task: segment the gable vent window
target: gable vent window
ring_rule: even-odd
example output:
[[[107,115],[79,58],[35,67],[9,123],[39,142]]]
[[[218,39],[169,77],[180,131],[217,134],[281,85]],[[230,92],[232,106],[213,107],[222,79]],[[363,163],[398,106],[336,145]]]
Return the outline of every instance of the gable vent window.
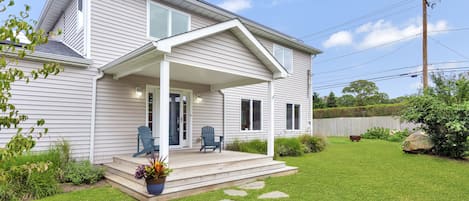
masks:
[[[84,21],[83,8],[83,0],[77,0],[77,29],[80,30],[83,28]]]
[[[273,52],[274,56],[279,63],[290,73],[294,72],[293,71],[293,53],[291,49],[275,44],[274,44],[273,48]]]
[[[149,37],[155,38],[159,39],[175,35],[189,31],[190,23],[190,15],[172,9],[150,1],[149,8],[149,18],[148,20],[149,24],[148,29],[149,27]]]

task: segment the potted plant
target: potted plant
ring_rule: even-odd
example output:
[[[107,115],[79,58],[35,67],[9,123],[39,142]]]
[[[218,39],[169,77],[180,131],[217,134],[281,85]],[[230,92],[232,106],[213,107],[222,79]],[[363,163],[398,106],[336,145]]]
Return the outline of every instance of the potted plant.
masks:
[[[157,195],[161,194],[164,188],[165,181],[167,176],[171,173],[172,169],[170,169],[165,161],[166,157],[159,157],[154,154],[149,158],[149,164],[145,165],[138,165],[135,174],[135,179],[140,179],[145,178],[147,190],[149,194]]]

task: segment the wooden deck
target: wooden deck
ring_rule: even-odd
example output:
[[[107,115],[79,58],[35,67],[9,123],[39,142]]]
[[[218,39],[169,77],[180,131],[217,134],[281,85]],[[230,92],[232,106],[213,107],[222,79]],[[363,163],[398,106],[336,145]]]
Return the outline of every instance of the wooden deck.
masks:
[[[173,170],[172,174],[168,177],[165,185],[165,189],[162,195],[154,196],[146,193],[145,183],[144,180],[138,180],[133,177],[137,165],[149,163],[145,157],[115,156],[113,162],[105,165],[107,167],[106,178],[111,184],[139,200],[166,200],[183,197],[199,193],[240,184],[271,176],[278,176],[292,174],[297,172],[297,168],[286,166],[284,162],[276,161],[265,155],[244,153],[229,151],[203,153],[196,149],[187,149],[183,150],[172,150],[170,153],[169,165]]]

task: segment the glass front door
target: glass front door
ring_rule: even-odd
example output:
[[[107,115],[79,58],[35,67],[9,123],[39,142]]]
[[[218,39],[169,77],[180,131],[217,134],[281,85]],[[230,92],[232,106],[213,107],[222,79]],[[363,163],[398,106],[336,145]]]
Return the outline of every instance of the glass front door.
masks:
[[[188,114],[190,103],[189,99],[190,95],[190,92],[186,92],[171,90],[169,101],[169,112],[168,116],[169,120],[169,145],[174,148],[184,148],[190,146],[189,128],[190,122],[189,124],[190,119]],[[147,125],[153,132],[154,137],[159,137],[159,89],[156,87],[147,87]],[[160,142],[154,142],[158,144]]]

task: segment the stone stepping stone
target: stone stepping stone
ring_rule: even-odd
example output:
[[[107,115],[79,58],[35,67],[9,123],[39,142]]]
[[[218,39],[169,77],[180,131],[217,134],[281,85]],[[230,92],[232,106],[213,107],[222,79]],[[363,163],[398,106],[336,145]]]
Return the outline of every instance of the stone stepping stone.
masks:
[[[274,191],[272,192],[266,193],[259,196],[258,199],[273,199],[284,198],[288,198],[289,196],[288,194],[278,191]]]
[[[232,201],[234,200],[226,199],[224,199],[222,200],[219,201]]]
[[[227,189],[229,190],[224,190],[224,192],[226,195],[233,196],[238,196],[243,197],[248,195],[249,194],[245,191],[241,190]]]
[[[263,181],[257,181],[255,182],[254,182],[246,184],[239,186],[239,188],[247,190],[256,190],[263,189],[265,186],[265,182]]]

